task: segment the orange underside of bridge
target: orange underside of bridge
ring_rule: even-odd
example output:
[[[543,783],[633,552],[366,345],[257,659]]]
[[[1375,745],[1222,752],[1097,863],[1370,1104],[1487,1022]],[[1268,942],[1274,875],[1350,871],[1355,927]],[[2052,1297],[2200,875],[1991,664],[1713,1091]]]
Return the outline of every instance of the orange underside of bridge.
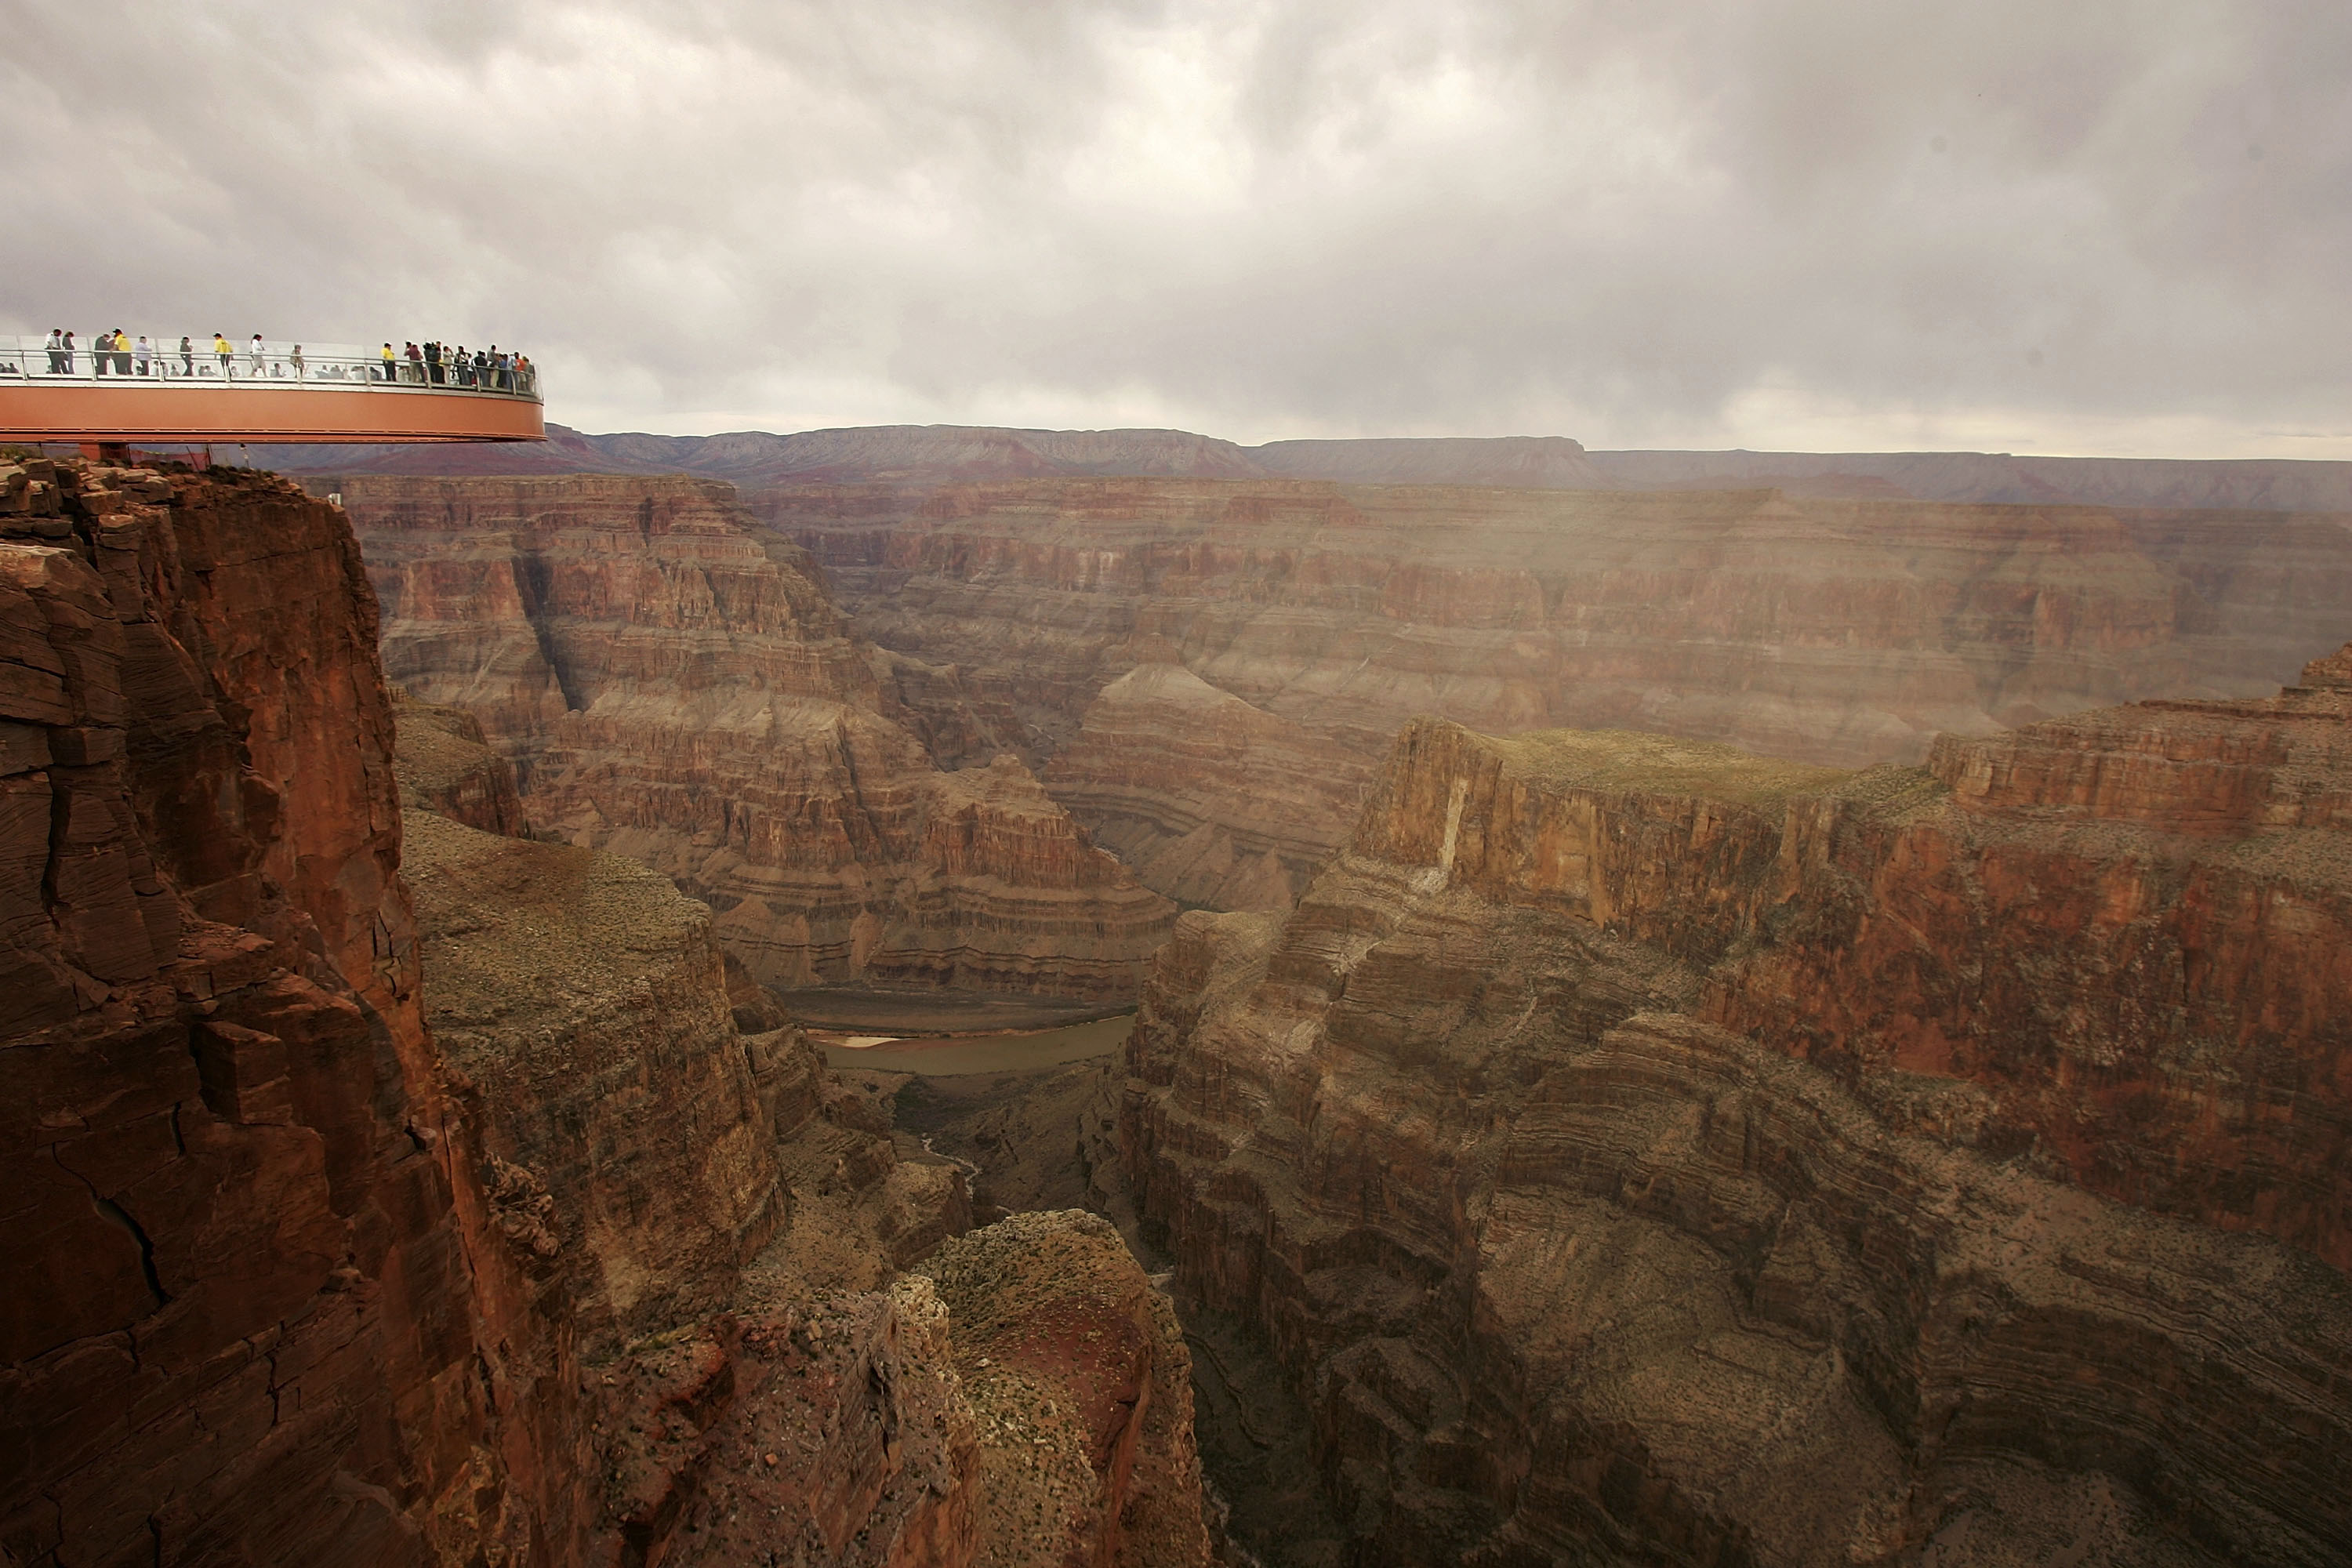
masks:
[[[310,442],[511,441],[545,439],[542,406],[530,398],[439,388],[369,385],[331,389],[259,385],[218,386],[27,383],[0,385],[0,439],[23,441]]]

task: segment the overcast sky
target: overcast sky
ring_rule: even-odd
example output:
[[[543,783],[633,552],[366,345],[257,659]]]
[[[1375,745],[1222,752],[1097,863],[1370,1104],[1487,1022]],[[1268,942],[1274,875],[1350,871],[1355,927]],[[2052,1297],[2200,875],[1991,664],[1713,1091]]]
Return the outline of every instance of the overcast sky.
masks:
[[[315,0],[0,0],[7,48],[0,70],[0,327],[520,344],[548,372],[551,417],[584,428],[698,433],[890,422],[1181,426],[1251,442],[1290,436],[1569,434],[1593,447],[1730,447],[2352,458],[2352,4],[1871,0],[1057,4],[1051,1],[348,4]]]

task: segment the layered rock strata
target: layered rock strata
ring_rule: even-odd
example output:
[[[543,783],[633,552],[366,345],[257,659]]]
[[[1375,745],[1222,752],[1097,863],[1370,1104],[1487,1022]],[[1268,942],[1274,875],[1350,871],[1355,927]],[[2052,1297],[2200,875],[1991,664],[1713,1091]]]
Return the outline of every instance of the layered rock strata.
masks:
[[[1552,732],[1495,740],[1436,721],[1406,729],[1350,840],[1287,916],[1187,914],[1161,956],[1130,1047],[1122,1131],[1143,1211],[1204,1300],[1254,1320],[1311,1402],[1327,1472],[1362,1561],[2336,1563],[2352,1552],[2352,1512],[2329,1478],[2352,1462],[2352,1289],[2343,1221],[2352,868],[2352,700],[2322,660],[2302,687],[2261,701],[2146,704],[1938,746],[1930,765],[1845,775],[1651,736]]]
[[[268,477],[25,464],[0,526],[0,706],[5,706],[8,984],[0,1039],[8,1277],[0,1305],[0,1553],[21,1564],[223,1561],[423,1563],[457,1536],[498,1542],[526,1515],[550,1551],[572,1539],[578,1481],[502,1443],[514,1357],[538,1343],[491,1258],[467,1123],[446,1094],[419,1013],[413,917],[395,874],[402,839],[373,606],[351,536],[333,511]]]
[[[2352,511],[2352,462],[2283,459],[2215,460],[2042,457],[1958,452],[1822,454],[1663,451],[1591,452],[1588,464],[1606,487],[1631,488],[1786,484],[1843,480],[1874,483],[1892,492],[1928,500],[2006,504],[2071,504],[2221,510]]]
[[[601,850],[490,836],[420,811],[410,816],[404,872],[415,889],[428,1024],[446,1059],[481,1105],[493,1211],[508,1248],[523,1259],[587,1393],[586,1420],[544,1436],[605,1481],[586,1560],[593,1563],[1027,1563],[1020,1531],[1033,1508],[1052,1502],[1060,1531],[1103,1563],[1206,1563],[1181,1344],[1171,1312],[1109,1226],[1083,1215],[1037,1216],[951,1243],[943,1292],[898,1272],[969,1230],[971,1209],[959,1169],[894,1138],[886,1104],[825,1072],[813,1047],[719,952],[710,911],[649,868]],[[401,776],[409,794],[452,770],[450,737],[403,707]],[[1050,1429],[1087,1439],[1048,1457],[985,1400],[989,1382],[1014,1376]],[[1036,1344],[1008,1323],[1067,1330]],[[1075,1459],[1087,1486],[1039,1466]]]
[[[1039,431],[946,426],[884,426],[779,435],[745,431],[704,437],[583,434],[550,422],[545,444],[360,447],[256,447],[255,460],[288,473],[384,474],[690,473],[751,487],[790,482],[940,482],[1066,475],[1259,478],[1559,489],[1738,489],[1766,484],[1809,495],[1881,496],[1947,502],[2352,512],[2352,463],[2319,460],[2052,458],[1961,452],[1810,454],[1738,451],[1592,451],[1564,437],[1284,440],[1252,447],[1174,430]]]
[[[747,1037],[738,1030],[709,910],[635,861],[583,847],[496,837],[419,811],[410,817],[405,873],[416,891],[427,1023],[481,1112],[488,1194],[500,1243],[529,1280],[529,1309],[551,1327],[529,1417],[577,1387],[572,1420],[541,1423],[532,1437],[551,1459],[598,1479],[581,1547],[549,1560],[564,1563],[733,1562],[782,1546],[795,1563],[936,1564],[971,1561],[977,1458],[935,1304],[891,1288],[896,1268],[969,1223],[960,1174],[943,1162],[909,1168],[855,1096],[845,1096],[793,1027]],[[790,1296],[748,1284],[803,1201],[821,1210],[824,1240],[863,1269]],[[756,1499],[753,1533],[704,1528]],[[812,1252],[804,1214],[795,1254]]]
[[[487,834],[416,810],[405,828],[416,906],[400,879],[403,795],[504,817],[512,799],[451,715],[407,710],[399,782],[372,597],[343,518],[273,479],[35,464],[0,501],[0,795],[16,800],[9,868],[1,1235],[17,1265],[0,1295],[0,1557],[33,1568],[124,1563],[301,1564],[971,1563],[983,1551],[988,1445],[958,1378],[950,1316],[928,1284],[898,1272],[970,1223],[953,1165],[900,1149],[874,1101],[835,1080],[790,1026],[745,1037],[735,1016],[771,1022],[757,993],[731,994],[708,911],[638,865],[597,851]],[[1181,1403],[1171,1400],[1129,1451],[1165,1459],[1155,1507],[1200,1533]],[[1135,1383],[1131,1343],[1040,1370],[1048,1396],[1068,1409]],[[1144,1494],[1141,1460],[1072,1517],[1087,1539],[1107,1541]],[[1105,1300],[1150,1295],[1125,1255],[1096,1259]],[[1070,1298],[1024,1276],[1040,1311]]]
[[[2339,518],[2283,514],[2131,513],[2077,507],[1972,506],[1791,497],[1769,490],[1653,495],[1268,481],[1044,479],[926,487],[787,487],[748,494],[752,511],[824,565],[862,632],[902,656],[959,667],[969,683],[999,695],[1026,726],[1033,763],[1076,747],[1108,768],[1056,763],[1051,786],[1088,827],[1115,837],[1138,819],[1118,730],[1130,716],[1115,703],[1095,717],[1101,736],[1081,741],[1097,698],[1141,664],[1177,663],[1211,686],[1301,728],[1307,740],[1273,771],[1313,775],[1334,747],[1369,777],[1401,722],[1426,711],[1493,733],[1562,725],[1636,728],[1842,766],[1922,759],[1935,733],[1976,734],[2138,697],[2242,695],[2272,689],[2335,640],[2352,608],[2352,537]],[[1249,789],[1175,752],[1143,815],[1240,820],[1257,809]],[[1278,858],[1310,864],[1328,842],[1286,838]],[[1125,793],[1114,813],[1084,803]]]
[[[486,835],[425,812],[409,818],[404,871],[417,897],[429,1020],[436,1044],[488,1109],[490,1156],[551,1197],[551,1240],[588,1258],[568,1304],[583,1354],[608,1355],[621,1343],[718,1311],[732,1299],[738,1269],[774,1234],[784,1216],[775,1147],[816,1109],[811,1053],[749,1045],[735,1031],[708,910],[635,862],[587,849]]]
[[[885,711],[901,711],[955,760],[978,763],[986,726],[953,700],[955,674],[879,655],[853,637],[799,551],[753,538],[725,487],[694,479],[583,479],[445,482],[355,479],[343,487],[383,604],[386,667],[422,700],[467,708],[514,766],[524,807],[543,828],[650,864],[717,910],[719,938],[761,983],[789,986],[866,980],[1100,997],[1130,994],[1171,912],[1080,831],[1012,755],[941,773],[916,734]]]
[[[636,433],[588,436],[551,422],[546,444],[455,445],[431,449],[383,446],[267,447],[255,448],[257,460],[288,472],[340,474],[476,475],[685,473],[737,484],[769,484],[798,479],[818,481],[902,481],[1080,474],[1257,475],[1266,471],[1232,442],[1169,428],[1063,431],[954,426],[849,427],[784,434],[734,432],[710,437],[672,437]]]
[[[1371,775],[1354,752],[1297,721],[1267,711],[1204,682],[1177,663],[1140,665],[1108,686],[1088,710],[1079,734],[1049,763],[1041,783],[1100,843],[1119,855],[1145,884],[1188,906],[1231,910],[1285,908],[1344,837]]]

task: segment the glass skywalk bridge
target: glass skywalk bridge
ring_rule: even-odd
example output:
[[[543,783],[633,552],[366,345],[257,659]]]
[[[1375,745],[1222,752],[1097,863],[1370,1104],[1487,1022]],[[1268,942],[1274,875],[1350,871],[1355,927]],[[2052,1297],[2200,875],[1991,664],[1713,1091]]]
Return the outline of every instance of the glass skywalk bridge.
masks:
[[[175,337],[167,347],[53,349],[46,337],[0,336],[0,441],[123,445],[128,443],[509,441],[545,439],[539,374],[528,363],[477,363],[475,356],[436,364],[361,346],[249,342],[221,353],[207,337],[183,353]]]

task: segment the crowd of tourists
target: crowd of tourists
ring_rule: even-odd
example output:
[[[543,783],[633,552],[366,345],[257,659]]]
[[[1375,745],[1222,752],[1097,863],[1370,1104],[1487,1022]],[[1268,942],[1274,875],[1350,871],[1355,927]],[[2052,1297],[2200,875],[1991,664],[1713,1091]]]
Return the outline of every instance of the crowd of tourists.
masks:
[[[500,391],[528,391],[530,385],[531,365],[527,356],[501,352],[495,344],[485,350],[467,351],[463,345],[409,342],[396,357],[389,342],[382,345],[383,376],[416,384],[445,384]]]
[[[535,391],[535,371],[528,356],[491,347],[469,351],[462,345],[408,342],[398,352],[389,341],[373,356],[340,351],[328,354],[307,354],[302,344],[268,346],[258,332],[240,348],[216,331],[206,342],[184,334],[175,344],[141,335],[134,341],[119,328],[99,332],[85,348],[68,329],[56,328],[46,341],[47,374],[52,376],[216,377],[223,380],[354,380],[527,394]],[[13,363],[0,363],[0,374],[25,374],[26,366]]]

